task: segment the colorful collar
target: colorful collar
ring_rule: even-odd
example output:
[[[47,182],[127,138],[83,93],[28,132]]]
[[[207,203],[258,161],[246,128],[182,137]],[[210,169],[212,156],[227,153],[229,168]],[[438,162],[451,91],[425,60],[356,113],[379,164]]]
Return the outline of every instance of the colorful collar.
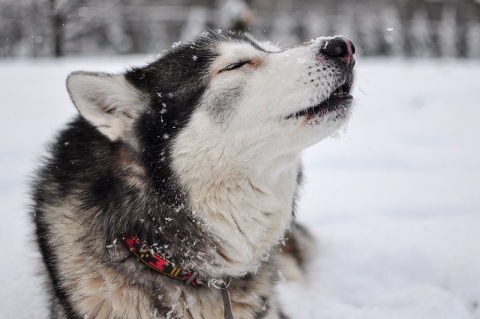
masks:
[[[154,251],[153,249],[140,241],[140,239],[133,235],[123,238],[124,243],[137,258],[151,268],[169,277],[183,281],[186,285],[198,288],[204,286],[205,282],[200,278],[196,272],[190,270],[188,271],[176,266],[176,264],[168,260]]]

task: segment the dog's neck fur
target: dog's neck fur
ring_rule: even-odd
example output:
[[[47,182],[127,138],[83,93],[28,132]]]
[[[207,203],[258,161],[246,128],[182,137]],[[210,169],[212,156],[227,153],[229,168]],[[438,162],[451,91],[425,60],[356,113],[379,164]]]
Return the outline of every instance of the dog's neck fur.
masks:
[[[249,146],[244,148],[239,145],[233,145],[231,141],[225,144],[211,144],[205,131],[189,127],[177,139],[174,147],[173,166],[189,196],[189,204],[194,214],[203,222],[210,234],[217,239],[217,255],[218,267],[208,267],[209,276],[218,277],[226,275],[236,276],[255,271],[268,256],[273,247],[281,241],[291,222],[293,201],[296,190],[300,164],[300,154],[279,154],[272,158],[262,150],[262,144],[255,147]]]

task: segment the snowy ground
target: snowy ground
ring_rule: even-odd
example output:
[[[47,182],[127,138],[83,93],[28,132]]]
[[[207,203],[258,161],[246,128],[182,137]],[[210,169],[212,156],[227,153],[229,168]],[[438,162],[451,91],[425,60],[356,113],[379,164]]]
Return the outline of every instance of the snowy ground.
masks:
[[[306,288],[285,282],[279,289],[282,300],[293,319],[480,319],[480,103],[478,99],[480,91],[480,62],[359,60],[356,92],[357,106],[354,118],[346,131],[305,151],[307,183],[304,188],[299,217],[315,234],[319,241],[318,253],[313,261]],[[3,122],[0,126],[0,239],[4,247],[0,262],[0,318],[46,318],[45,294],[35,274],[38,268],[33,250],[26,195],[28,176],[35,166],[35,161],[55,132],[75,111],[68,98],[63,82],[70,71],[80,69],[118,71],[129,65],[136,65],[144,61],[143,56],[116,59],[95,58],[29,61],[0,61],[0,97]]]

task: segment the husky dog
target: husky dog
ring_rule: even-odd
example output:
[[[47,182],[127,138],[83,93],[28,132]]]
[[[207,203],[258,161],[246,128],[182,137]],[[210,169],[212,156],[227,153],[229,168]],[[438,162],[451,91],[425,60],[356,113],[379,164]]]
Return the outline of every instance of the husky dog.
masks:
[[[308,234],[292,223],[296,194],[301,178],[301,151],[327,137],[344,125],[351,114],[354,45],[343,37],[320,38],[288,49],[257,41],[248,35],[230,32],[216,33],[211,32],[196,38],[193,42],[177,46],[153,63],[118,74],[74,72],[67,79],[68,92],[79,114],[59,135],[36,178],[33,194],[33,213],[37,239],[49,277],[52,300],[52,318],[190,318],[194,319],[237,318],[285,318],[275,298],[275,285],[281,272],[294,273],[299,260],[305,259],[300,243],[308,241]],[[287,233],[290,238],[282,251],[281,247]]]

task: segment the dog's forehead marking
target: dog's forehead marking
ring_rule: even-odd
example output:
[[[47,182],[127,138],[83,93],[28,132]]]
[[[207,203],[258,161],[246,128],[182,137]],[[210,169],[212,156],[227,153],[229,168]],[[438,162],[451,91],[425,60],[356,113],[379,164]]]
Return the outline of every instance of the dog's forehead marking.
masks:
[[[247,47],[251,49],[251,52],[276,53],[281,51],[281,48],[274,45],[270,42],[262,42],[256,41],[254,38],[248,37],[241,41],[226,41],[220,44],[220,49],[224,48],[229,47],[233,49],[238,48],[243,49]],[[238,54],[240,51],[233,51],[234,54]]]
[[[266,52],[259,50],[248,43],[243,42],[233,43],[225,42],[220,44],[219,49],[220,59],[231,60],[234,62],[237,61],[248,60],[262,56],[266,55]]]
[[[263,48],[263,49],[272,53],[277,53],[282,51],[283,50],[279,47],[268,41],[264,42],[258,43],[259,46]]]

